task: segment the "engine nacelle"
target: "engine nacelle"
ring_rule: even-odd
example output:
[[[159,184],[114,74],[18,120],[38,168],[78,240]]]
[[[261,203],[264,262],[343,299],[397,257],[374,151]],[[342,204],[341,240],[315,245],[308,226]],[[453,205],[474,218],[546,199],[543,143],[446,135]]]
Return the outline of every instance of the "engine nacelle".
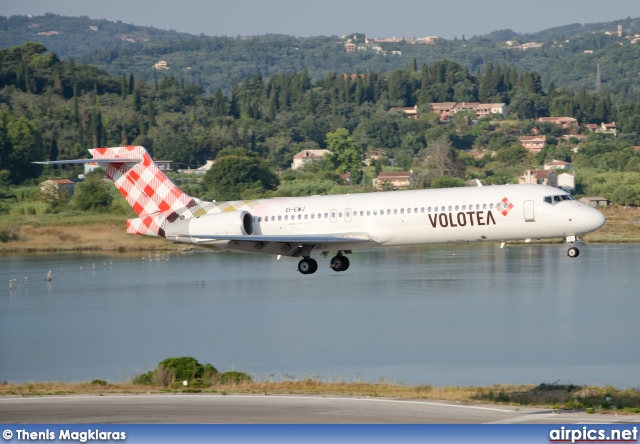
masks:
[[[216,235],[220,235],[245,236],[254,234],[255,229],[253,216],[248,211],[230,211],[232,212],[213,213],[182,220],[178,220],[165,226],[165,236],[169,238],[175,237],[178,241],[188,242],[190,236],[207,235],[211,236]]]

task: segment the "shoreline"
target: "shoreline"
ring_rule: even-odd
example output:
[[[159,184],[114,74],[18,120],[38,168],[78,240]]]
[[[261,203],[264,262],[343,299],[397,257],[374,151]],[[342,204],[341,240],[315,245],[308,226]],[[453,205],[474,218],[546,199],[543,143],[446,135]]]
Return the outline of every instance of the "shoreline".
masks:
[[[378,382],[353,382],[325,381],[309,378],[276,381],[257,381],[208,384],[185,387],[179,382],[168,386],[136,384],[129,382],[112,383],[101,380],[78,382],[35,382],[16,384],[5,382],[0,384],[0,398],[78,395],[94,396],[119,395],[190,394],[204,396],[233,394],[264,395],[290,395],[363,397],[449,401],[467,404],[495,404],[546,407],[555,410],[583,411],[590,413],[640,414],[640,402],[638,388],[619,389],[609,386],[590,386],[534,384],[478,386],[460,386],[404,385],[400,383]]]
[[[0,255],[47,254],[70,252],[138,253],[144,251],[183,251],[190,248],[202,248],[188,244],[181,244],[158,237],[135,235],[126,233],[126,220],[107,216],[103,221],[69,218],[64,218],[54,222],[32,218],[7,224],[0,220],[0,231],[10,233],[11,239],[0,241]],[[640,243],[640,210],[635,208],[612,207],[601,210],[608,219],[603,228],[589,234],[580,239],[588,243],[620,243]],[[563,239],[548,239],[530,242],[534,244],[555,244],[564,243]],[[524,245],[525,241],[512,241],[510,245]]]

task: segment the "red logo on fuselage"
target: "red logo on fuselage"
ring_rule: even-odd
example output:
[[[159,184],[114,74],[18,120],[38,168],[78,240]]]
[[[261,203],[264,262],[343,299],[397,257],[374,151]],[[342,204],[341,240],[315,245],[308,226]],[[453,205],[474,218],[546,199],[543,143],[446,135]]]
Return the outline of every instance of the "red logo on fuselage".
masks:
[[[496,209],[505,217],[514,206],[505,196],[497,205]]]

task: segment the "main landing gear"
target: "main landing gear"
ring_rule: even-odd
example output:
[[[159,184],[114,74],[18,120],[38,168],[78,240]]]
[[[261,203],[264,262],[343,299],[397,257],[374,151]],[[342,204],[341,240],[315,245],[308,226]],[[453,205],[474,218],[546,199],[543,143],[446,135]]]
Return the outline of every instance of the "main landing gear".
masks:
[[[299,262],[298,267],[298,271],[304,275],[308,274],[312,274],[316,272],[318,267],[317,261],[309,257],[305,258],[304,258]]]
[[[310,257],[305,257],[299,261],[298,266],[298,271],[302,274],[306,275],[315,273],[317,271],[318,267],[317,261]],[[350,262],[348,258],[344,256],[342,252],[340,252],[330,260],[330,268],[337,272],[345,271],[349,268]]]
[[[573,244],[576,240],[576,236],[567,236],[566,241],[570,243],[571,247],[568,249],[567,254],[569,257],[574,258],[579,256],[579,250],[578,248],[573,246]]]

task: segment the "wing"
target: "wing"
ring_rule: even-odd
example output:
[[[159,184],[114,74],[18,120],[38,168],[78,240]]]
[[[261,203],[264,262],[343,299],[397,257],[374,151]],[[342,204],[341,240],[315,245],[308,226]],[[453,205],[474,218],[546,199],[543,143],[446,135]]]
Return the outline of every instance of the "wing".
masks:
[[[344,233],[342,234],[320,235],[204,235],[181,236],[177,235],[167,236],[167,240],[189,237],[197,244],[215,243],[227,250],[239,251],[251,253],[270,254],[298,257],[310,255],[312,249],[324,251],[333,250],[346,250],[354,248],[362,248],[368,246],[374,246],[378,243],[365,233]],[[221,245],[226,241],[226,245]]]

